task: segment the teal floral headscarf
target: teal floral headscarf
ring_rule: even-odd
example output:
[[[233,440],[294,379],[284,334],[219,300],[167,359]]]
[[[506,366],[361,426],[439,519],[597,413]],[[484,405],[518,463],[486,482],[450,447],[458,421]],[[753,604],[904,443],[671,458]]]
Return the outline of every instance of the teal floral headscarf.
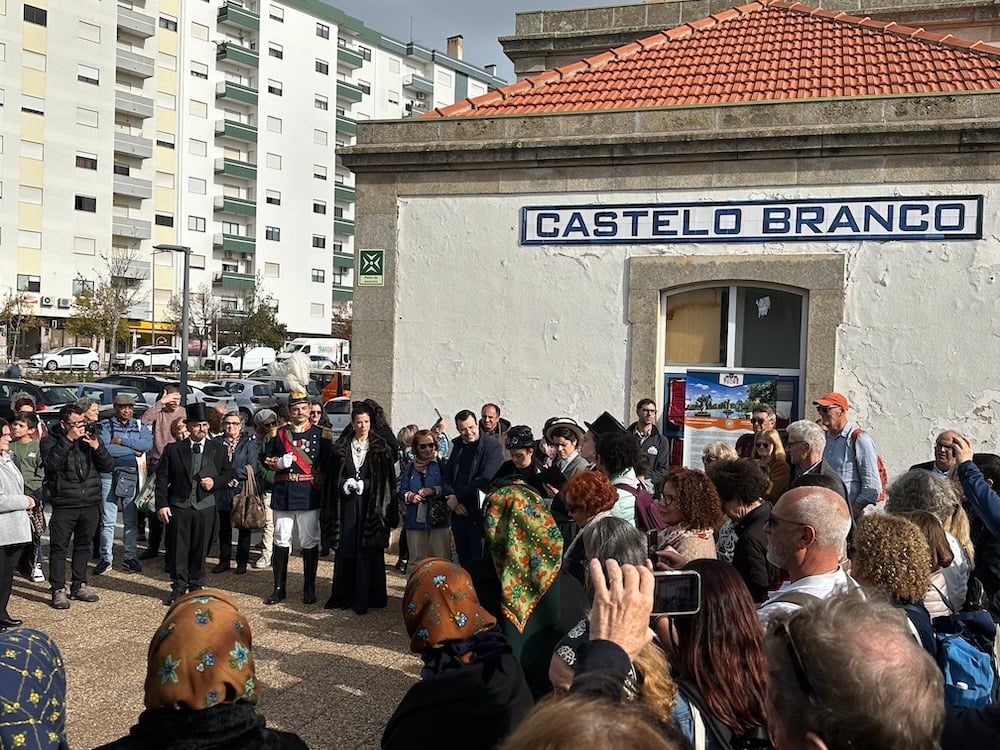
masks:
[[[229,596],[219,591],[206,589],[190,593],[178,599],[168,611],[150,644],[145,687],[145,704],[147,708],[182,708],[200,710],[222,703],[231,703],[241,700],[257,703],[260,688],[256,684],[249,623]]]

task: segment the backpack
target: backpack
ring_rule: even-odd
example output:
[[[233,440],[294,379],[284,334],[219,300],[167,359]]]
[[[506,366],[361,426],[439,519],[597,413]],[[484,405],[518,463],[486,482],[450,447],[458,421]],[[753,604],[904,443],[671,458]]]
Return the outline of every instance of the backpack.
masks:
[[[939,595],[952,614],[934,618],[932,622],[937,646],[937,662],[943,673],[945,685],[945,701],[947,706],[979,708],[1000,702],[1000,678],[994,653],[994,642],[996,635],[996,627],[988,611],[984,610],[956,612],[947,598],[938,590]]]
[[[665,527],[656,502],[651,494],[641,485],[637,488],[624,483],[615,483],[613,487],[626,491],[635,497],[635,506],[636,514],[635,519],[637,527],[643,532],[647,532],[661,529]]]
[[[886,497],[886,489],[888,482],[888,476],[884,461],[881,455],[876,454],[877,470],[881,485],[878,496],[878,502],[883,502]],[[866,432],[860,428],[857,428],[852,431],[848,441],[851,450],[856,453],[856,443],[859,436]]]

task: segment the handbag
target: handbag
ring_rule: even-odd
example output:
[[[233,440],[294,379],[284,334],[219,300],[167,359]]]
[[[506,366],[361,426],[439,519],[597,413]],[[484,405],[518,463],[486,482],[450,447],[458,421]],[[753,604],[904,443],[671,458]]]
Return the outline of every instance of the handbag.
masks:
[[[42,500],[41,493],[25,488],[25,493],[33,498],[35,502],[34,506],[28,511],[29,520],[31,524],[33,536],[40,537],[47,531],[47,523],[45,518]]]
[[[233,498],[230,519],[234,528],[246,530],[254,530],[263,529],[266,524],[266,509],[263,496],[258,486],[253,466],[246,464],[247,478],[244,482],[241,490]]]
[[[155,474],[151,474],[143,485],[135,499],[135,504],[138,511],[146,514],[151,515],[156,513],[156,497],[155,488],[156,478]]]

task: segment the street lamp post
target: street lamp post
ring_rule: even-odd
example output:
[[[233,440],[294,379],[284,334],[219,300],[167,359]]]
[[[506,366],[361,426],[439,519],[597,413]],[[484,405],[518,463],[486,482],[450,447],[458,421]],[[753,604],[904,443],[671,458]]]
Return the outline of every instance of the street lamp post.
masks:
[[[190,260],[191,248],[187,246],[165,244],[154,246],[154,250],[183,253],[182,319],[181,325],[180,387],[182,398],[185,403],[187,398],[189,338],[190,296]],[[155,308],[155,287],[154,289],[154,310]]]

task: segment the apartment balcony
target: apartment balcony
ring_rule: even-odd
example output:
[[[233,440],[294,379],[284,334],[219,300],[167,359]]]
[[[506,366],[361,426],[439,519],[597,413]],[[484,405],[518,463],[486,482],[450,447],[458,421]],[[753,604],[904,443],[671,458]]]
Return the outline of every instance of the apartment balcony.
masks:
[[[217,45],[216,58],[218,62],[227,61],[240,66],[256,70],[259,66],[259,56],[256,51],[233,42],[224,42]]]
[[[226,196],[215,196],[213,205],[215,213],[221,213],[234,214],[242,216],[253,217],[256,215],[256,202],[249,200]]]
[[[349,253],[343,253],[333,252],[333,266],[342,268],[353,269],[354,267],[354,255]]]
[[[253,290],[256,282],[254,274],[249,274],[224,271],[213,275],[213,288],[217,288],[244,291]]]
[[[363,92],[361,88],[351,83],[341,80],[337,80],[337,98],[355,103],[362,101],[363,96]]]
[[[151,98],[123,91],[115,90],[115,110],[144,119],[152,117],[154,113],[155,102]]]
[[[157,23],[155,17],[118,5],[117,10],[117,25],[119,29],[123,29],[130,33],[143,39],[151,37],[155,35]]]
[[[356,189],[352,186],[337,184],[334,191],[335,201],[349,203],[354,203],[356,200]]]
[[[131,75],[142,79],[146,79],[152,77],[155,71],[155,62],[153,58],[124,49],[116,49],[116,70],[125,72]]]
[[[258,31],[260,26],[260,21],[259,14],[253,12],[246,9],[240,4],[226,2],[218,9],[217,20],[219,24],[224,24],[252,31]]]
[[[341,115],[336,115],[336,132],[354,136],[357,132],[357,124],[354,119]]]
[[[338,53],[337,64],[352,69],[357,69],[362,67],[364,60],[363,55],[355,49],[338,43],[337,55]]]
[[[353,235],[355,231],[355,224],[352,219],[340,218],[334,218],[334,230],[335,234],[346,235]]]
[[[254,254],[256,247],[255,238],[229,234],[219,233],[213,235],[213,247],[218,250],[250,254]]]
[[[410,89],[417,92],[423,93],[429,96],[433,94],[434,86],[433,81],[417,74],[408,74],[403,77],[402,84],[404,89]]]
[[[130,217],[113,215],[112,220],[112,232],[113,236],[119,236],[136,239],[151,239],[151,222],[146,220],[136,219]]]
[[[231,138],[237,140],[253,143],[257,143],[258,133],[256,126],[231,120],[216,120],[215,129],[215,134],[219,137]]]
[[[148,199],[152,197],[153,184],[151,180],[115,174],[113,177],[113,190],[114,194],[123,195],[135,198],[144,199]]]
[[[333,302],[345,302],[353,300],[353,287],[345,285],[340,285],[334,284],[332,290]]]
[[[252,163],[228,158],[216,158],[214,164],[214,170],[215,174],[221,174],[232,177],[253,181],[257,180],[257,165]]]
[[[228,81],[221,81],[216,84],[216,99],[227,99],[256,106],[258,103],[258,90],[247,86]]]
[[[116,131],[114,135],[114,152],[135,157],[142,159],[151,158],[153,154],[153,141],[150,139],[132,135]]]

